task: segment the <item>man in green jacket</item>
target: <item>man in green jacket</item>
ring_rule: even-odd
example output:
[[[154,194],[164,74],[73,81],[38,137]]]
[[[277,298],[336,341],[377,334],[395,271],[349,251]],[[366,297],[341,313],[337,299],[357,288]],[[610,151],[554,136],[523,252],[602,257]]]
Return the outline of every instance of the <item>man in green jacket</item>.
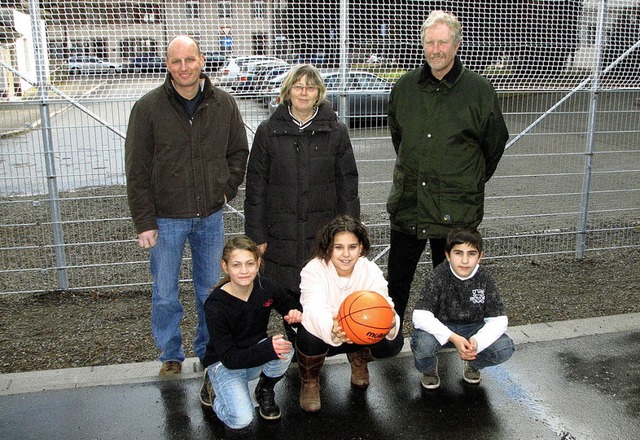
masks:
[[[196,41],[187,36],[178,36],[168,44],[166,62],[168,72],[163,84],[147,93],[132,107],[125,144],[125,163],[129,205],[140,248],[150,249],[150,269],[153,276],[151,326],[162,364],[160,375],[179,374],[185,357],[180,327],[183,311],[179,298],[179,280],[184,247],[188,240],[191,249],[192,271],[198,321],[194,341],[194,352],[202,361],[209,340],[204,313],[204,304],[211,290],[220,279],[220,263],[224,241],[223,206],[234,198],[244,177],[248,155],[248,142],[241,114],[232,96],[213,86],[208,77],[201,72],[206,60]]]
[[[461,25],[455,16],[441,11],[433,11],[422,25],[421,35],[426,61],[423,67],[409,71],[398,80],[390,96],[388,120],[393,144],[397,155],[393,176],[393,184],[387,203],[387,209],[390,215],[391,233],[388,267],[389,291],[398,314],[403,318],[416,268],[428,240],[430,244],[432,261],[434,267],[444,260],[444,246],[448,230],[457,226],[477,227],[482,220],[484,203],[484,186],[495,171],[504,150],[508,135],[497,95],[491,84],[483,77],[465,68],[457,55],[461,42]]]

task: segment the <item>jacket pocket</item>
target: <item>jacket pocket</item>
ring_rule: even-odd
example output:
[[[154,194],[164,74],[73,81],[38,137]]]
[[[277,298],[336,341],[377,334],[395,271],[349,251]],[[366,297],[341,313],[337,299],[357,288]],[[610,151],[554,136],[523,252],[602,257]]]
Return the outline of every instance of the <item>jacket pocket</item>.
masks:
[[[393,173],[393,181],[389,196],[387,202],[386,207],[388,213],[393,215],[398,211],[398,207],[403,194],[404,188],[405,172],[395,167]]]
[[[484,193],[477,188],[471,181],[468,186],[462,186],[454,188],[450,187],[445,188],[441,187],[438,207],[439,223],[446,224],[453,226],[473,224],[482,220],[483,215]]]

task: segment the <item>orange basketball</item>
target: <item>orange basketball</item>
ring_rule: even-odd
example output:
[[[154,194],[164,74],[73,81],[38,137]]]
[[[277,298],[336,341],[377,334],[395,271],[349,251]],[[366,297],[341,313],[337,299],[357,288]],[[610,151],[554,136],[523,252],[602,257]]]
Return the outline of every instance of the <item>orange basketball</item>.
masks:
[[[363,290],[354,292],[345,298],[340,307],[338,314],[338,320],[340,325],[350,340],[356,344],[363,345],[368,345],[373,344],[383,339],[390,331],[394,323],[395,312],[384,297],[376,292]]]

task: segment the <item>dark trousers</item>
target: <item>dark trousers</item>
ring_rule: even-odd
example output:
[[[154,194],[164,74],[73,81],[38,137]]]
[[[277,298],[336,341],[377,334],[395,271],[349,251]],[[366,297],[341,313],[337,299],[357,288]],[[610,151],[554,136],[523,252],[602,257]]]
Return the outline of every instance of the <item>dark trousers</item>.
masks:
[[[286,334],[287,339],[295,346],[297,335],[296,331],[300,324],[296,324],[290,325],[283,317],[282,319],[283,326]],[[289,295],[299,301],[300,299],[300,294],[299,290],[295,291],[287,288],[286,291]],[[296,361],[295,356],[293,361]]]
[[[394,303],[394,308],[403,321],[410,294],[411,284],[412,284],[417,266],[419,261],[428,241],[430,245],[432,262],[434,268],[439,264],[445,260],[445,255],[444,250],[446,239],[440,238],[418,239],[416,235],[405,234],[391,229],[390,248],[388,260],[388,280],[389,294]]]
[[[325,354],[332,356],[342,353],[351,353],[359,350],[366,346],[355,344],[348,344],[344,343],[337,347],[327,344],[321,339],[307,331],[304,326],[300,325],[297,332],[297,347],[305,356],[316,356]],[[395,356],[401,351],[404,343],[404,338],[400,330],[394,340],[383,339],[373,345],[367,345],[371,351],[373,358],[380,359]]]

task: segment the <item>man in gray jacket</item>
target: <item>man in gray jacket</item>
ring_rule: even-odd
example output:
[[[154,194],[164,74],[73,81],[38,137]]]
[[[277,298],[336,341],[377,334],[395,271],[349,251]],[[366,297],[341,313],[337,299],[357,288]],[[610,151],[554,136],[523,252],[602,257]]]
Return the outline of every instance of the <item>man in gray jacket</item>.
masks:
[[[393,177],[393,184],[387,203],[391,226],[390,252],[388,262],[389,291],[398,314],[403,318],[417,264],[429,240],[433,267],[445,260],[444,247],[448,231],[455,226],[477,227],[483,218],[485,184],[493,174],[503,153],[508,134],[495,90],[484,77],[465,68],[457,55],[461,42],[461,25],[455,16],[441,11],[433,11],[422,25],[421,35],[426,61],[423,67],[410,71],[398,80],[390,96],[388,119],[393,145],[397,154]]]
[[[208,77],[201,72],[206,61],[196,41],[187,36],[178,36],[169,43],[166,56],[167,74],[164,84],[146,94],[134,106],[131,112],[125,144],[125,158],[128,200],[140,247],[150,250],[150,267],[153,278],[151,323],[156,345],[161,352],[159,359],[162,363],[160,375],[179,374],[185,357],[180,328],[183,311],[179,298],[179,281],[183,253],[186,242],[190,244],[198,323],[194,340],[194,352],[202,361],[209,340],[204,314],[204,303],[211,290],[220,279],[220,263],[224,239],[223,210],[224,204],[234,198],[244,177],[248,153],[247,137],[240,112],[232,96],[212,85]]]

